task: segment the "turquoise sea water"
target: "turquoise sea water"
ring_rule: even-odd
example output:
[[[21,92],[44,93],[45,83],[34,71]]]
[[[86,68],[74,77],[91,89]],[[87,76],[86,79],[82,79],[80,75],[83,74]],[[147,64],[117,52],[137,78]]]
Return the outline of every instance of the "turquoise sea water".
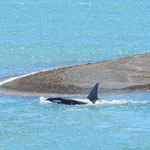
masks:
[[[150,1],[146,0],[135,0],[131,1],[127,0],[60,0],[53,1],[49,0],[0,0],[0,82],[8,78],[22,75],[36,71],[83,63],[110,60],[127,56],[150,52],[150,21]],[[150,116],[150,93],[133,93],[135,94],[115,95],[104,95],[99,97],[109,102],[101,105],[91,106],[70,106],[51,104],[42,104],[39,97],[28,97],[8,96],[0,95],[0,150],[25,149],[37,149],[68,150],[66,149],[93,150],[146,150],[150,149]]]

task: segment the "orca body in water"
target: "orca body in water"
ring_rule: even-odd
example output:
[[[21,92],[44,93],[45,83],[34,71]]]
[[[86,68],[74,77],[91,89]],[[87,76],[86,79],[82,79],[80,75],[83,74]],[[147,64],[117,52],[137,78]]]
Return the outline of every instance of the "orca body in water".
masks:
[[[85,105],[89,103],[81,101],[65,98],[59,97],[53,97],[55,98],[50,97],[50,98],[45,99],[51,102],[60,104],[75,105]],[[95,103],[98,99],[98,83],[96,83],[96,84],[92,89],[89,94],[87,98],[88,99],[94,104],[95,104]]]

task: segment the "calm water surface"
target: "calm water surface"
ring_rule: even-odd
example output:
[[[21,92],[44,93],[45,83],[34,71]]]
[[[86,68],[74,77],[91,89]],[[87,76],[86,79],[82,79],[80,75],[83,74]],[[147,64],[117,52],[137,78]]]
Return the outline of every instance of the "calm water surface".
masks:
[[[110,60],[127,56],[150,52],[150,21],[150,1],[146,0],[142,1],[138,0],[127,1],[121,0],[57,0],[53,1],[47,0],[0,0],[0,82],[8,78],[22,75],[36,71],[83,63]],[[109,95],[105,95],[99,96],[106,101],[106,103],[93,106],[69,106],[53,104],[49,104],[41,102],[39,97],[28,97],[8,96],[0,95],[0,150],[40,149],[65,150],[69,149],[76,150],[141,150],[149,150],[150,148],[150,93],[133,93],[135,94]]]

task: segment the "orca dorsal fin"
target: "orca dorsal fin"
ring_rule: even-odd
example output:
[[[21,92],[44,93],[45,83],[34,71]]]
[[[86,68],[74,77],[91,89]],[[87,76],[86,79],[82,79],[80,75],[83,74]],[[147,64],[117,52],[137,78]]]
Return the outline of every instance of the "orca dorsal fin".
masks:
[[[95,103],[98,99],[98,84],[100,83],[96,83],[95,85],[90,92],[87,98],[93,103]]]

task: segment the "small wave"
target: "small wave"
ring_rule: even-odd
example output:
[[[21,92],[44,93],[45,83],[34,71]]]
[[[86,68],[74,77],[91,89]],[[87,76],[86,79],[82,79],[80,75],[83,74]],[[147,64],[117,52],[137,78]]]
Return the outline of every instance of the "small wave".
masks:
[[[0,82],[0,86],[11,81],[24,77],[29,76],[27,75],[32,75],[37,73],[39,72],[35,72],[28,74],[17,77],[12,77],[4,80]]]
[[[17,3],[22,6],[23,5],[26,3],[20,2]]]
[[[46,104],[53,103],[51,102],[45,99],[47,98],[44,97],[40,97],[40,101],[39,99],[40,104]]]
[[[79,5],[84,6],[91,6],[93,4],[89,3],[79,3]]]
[[[7,79],[0,82],[0,86],[6,83],[14,80],[18,78],[17,77],[14,77]]]
[[[149,101],[145,100],[141,101],[129,100],[121,99],[123,100],[114,100],[110,101],[104,100],[99,100],[95,103],[98,104],[102,104],[100,105],[105,104],[111,104],[115,105],[128,104],[143,104],[150,103]]]
[[[35,75],[34,74],[48,71],[55,69],[58,69],[56,68],[49,68],[51,69],[46,69],[41,71],[37,71],[30,73],[19,76],[13,77],[3,80],[0,81],[0,86],[11,81],[24,77],[31,75]]]
[[[18,76],[18,77],[12,77],[4,80],[6,80],[0,81],[0,87],[2,85],[9,82],[23,77],[25,77],[30,75],[33,75],[37,73],[44,72],[51,70],[51,69],[43,70],[43,71],[36,71],[28,74],[25,74],[26,75]],[[53,68],[52,68],[53,69]]]
[[[76,111],[87,111],[88,109],[84,107],[85,108],[80,108],[74,107],[76,108],[67,108],[66,111],[71,111],[69,112]]]

